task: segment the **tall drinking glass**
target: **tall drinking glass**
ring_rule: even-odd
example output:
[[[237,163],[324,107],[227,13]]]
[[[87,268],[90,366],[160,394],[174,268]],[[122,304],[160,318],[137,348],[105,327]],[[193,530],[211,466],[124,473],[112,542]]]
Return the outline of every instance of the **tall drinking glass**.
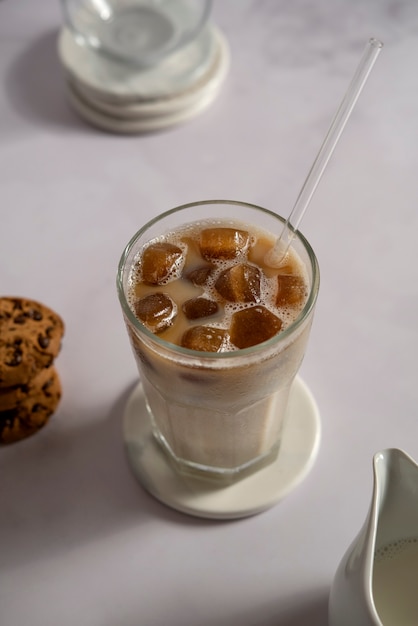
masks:
[[[135,282],[143,250],[152,243],[166,240],[167,233],[190,232],[195,234],[208,227],[233,228],[250,233],[252,243],[259,237],[261,243],[251,265],[260,265],[260,272],[275,273],[271,268],[263,267],[263,258],[282,230],[285,220],[267,209],[241,202],[214,200],[184,205],[171,210],[150,221],[134,235],[124,251],[119,264],[117,280],[118,294],[131,344],[138,368],[154,436],[179,470],[232,479],[256,470],[274,460],[280,452],[280,443],[290,388],[304,357],[319,287],[319,272],[317,260],[311,246],[301,233],[296,232],[291,245],[291,254],[302,269],[306,287],[304,300],[299,311],[275,334],[261,343],[227,351],[209,352],[192,349],[167,341],[165,333],[155,334],[135,315]],[[181,298],[181,281],[169,291],[174,299]],[[263,307],[264,302],[256,300],[243,308]],[[285,274],[294,271],[285,267],[278,271]],[[169,282],[158,288],[162,292],[169,287]],[[191,325],[203,323],[197,319]],[[176,306],[181,310],[181,300]]]

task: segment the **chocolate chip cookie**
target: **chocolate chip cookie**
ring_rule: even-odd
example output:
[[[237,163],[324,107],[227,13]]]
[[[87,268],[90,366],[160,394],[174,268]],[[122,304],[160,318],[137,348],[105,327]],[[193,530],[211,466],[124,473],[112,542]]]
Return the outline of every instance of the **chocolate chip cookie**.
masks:
[[[50,366],[59,352],[64,331],[64,324],[60,316],[45,305],[33,300],[15,297],[2,297],[0,301],[0,389],[26,384],[44,369]]]
[[[29,383],[8,387],[0,388],[0,412],[13,408],[20,404],[29,398],[31,398],[39,394],[44,385],[48,384],[53,374],[53,367],[51,366],[44,369],[28,382]]]
[[[11,408],[0,411],[0,444],[7,444],[15,442],[34,434],[45,425],[58,406],[62,393],[60,380],[57,372],[54,367],[50,367],[37,378],[37,388],[32,384],[31,390],[27,395],[19,396],[20,400]],[[20,390],[19,394],[24,393]]]

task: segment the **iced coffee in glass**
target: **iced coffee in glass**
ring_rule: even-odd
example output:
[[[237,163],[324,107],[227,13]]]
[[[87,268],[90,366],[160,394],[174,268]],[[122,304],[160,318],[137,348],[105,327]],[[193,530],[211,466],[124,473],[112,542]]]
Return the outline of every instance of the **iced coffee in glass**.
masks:
[[[284,220],[268,210],[249,204],[231,201],[204,201],[175,208],[152,220],[136,233],[127,246],[120,261],[117,279],[119,298],[141,381],[154,436],[178,470],[231,480],[247,474],[273,461],[279,453],[290,388],[304,357],[319,287],[319,270],[314,252],[305,238],[297,231],[287,256],[277,269],[266,264],[266,256],[283,228]]]

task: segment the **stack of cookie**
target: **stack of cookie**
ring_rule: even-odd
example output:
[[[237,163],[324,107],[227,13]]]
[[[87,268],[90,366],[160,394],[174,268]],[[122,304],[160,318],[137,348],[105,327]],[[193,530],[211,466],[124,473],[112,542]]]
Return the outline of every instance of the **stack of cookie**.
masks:
[[[53,361],[59,353],[65,325],[59,315],[41,303],[28,299],[13,297],[0,297],[0,444],[13,443],[34,434],[45,425],[58,406],[61,396],[61,383]]]

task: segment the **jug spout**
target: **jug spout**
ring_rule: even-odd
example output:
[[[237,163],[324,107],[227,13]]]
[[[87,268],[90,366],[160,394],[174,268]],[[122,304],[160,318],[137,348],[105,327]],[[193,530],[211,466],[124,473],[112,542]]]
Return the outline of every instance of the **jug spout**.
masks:
[[[388,449],[376,454],[374,458],[374,469],[376,489],[376,500],[375,505],[377,516],[377,522],[375,550],[395,540],[418,536],[418,467],[415,461],[402,450],[394,449]]]
[[[389,621],[382,606],[381,598],[387,597],[386,591],[380,588],[381,565],[379,561],[392,559],[394,551],[410,546],[416,547],[416,569],[414,576],[416,581],[418,574],[418,467],[414,460],[403,451],[398,449],[388,449],[377,453],[373,459],[373,490],[371,503],[365,523],[345,554],[337,570],[331,589],[329,604],[329,626],[400,626],[418,623],[418,601],[414,621],[401,622],[399,616],[393,621]]]

